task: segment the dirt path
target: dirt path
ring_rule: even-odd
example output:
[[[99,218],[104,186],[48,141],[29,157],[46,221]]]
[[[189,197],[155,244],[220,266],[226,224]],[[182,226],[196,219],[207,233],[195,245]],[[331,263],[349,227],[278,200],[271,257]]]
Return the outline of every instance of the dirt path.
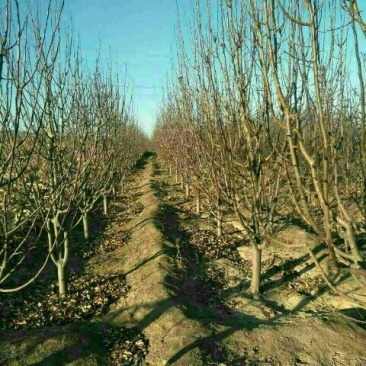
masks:
[[[187,318],[181,308],[183,298],[172,293],[167,283],[171,282],[170,274],[174,263],[167,248],[175,245],[165,238],[158,219],[159,203],[158,192],[160,183],[156,182],[157,170],[154,157],[145,161],[144,167],[137,171],[126,195],[138,197],[137,201],[133,199],[134,205],[139,204],[144,209],[133,219],[123,220],[125,208],[123,200],[114,202],[111,206],[112,215],[106,228],[107,239],[120,243],[116,250],[93,255],[91,259],[85,262],[84,271],[93,275],[124,274],[130,289],[127,296],[119,299],[111,308],[108,314],[90,321],[38,329],[28,329],[0,333],[0,365],[50,365],[55,366],[60,365],[106,365],[107,354],[103,342],[106,327],[116,333],[122,332],[127,334],[124,343],[130,342],[126,327],[136,327],[144,333],[149,342],[148,353],[144,365],[157,365],[175,364],[184,365],[205,365],[200,348],[199,340],[210,335],[198,320]],[[136,365],[141,363],[120,361],[111,364]],[[129,236],[128,240],[121,239],[126,232]],[[127,344],[123,344],[122,349],[132,349]]]
[[[159,206],[159,200],[156,194],[157,183],[155,176],[157,172],[154,166],[154,160],[150,159],[140,179],[140,184],[135,188],[142,193],[140,200],[145,207],[142,213],[128,224],[126,228],[132,231],[131,239],[118,255],[125,256],[124,271],[127,275],[127,281],[132,288],[127,298],[117,305],[115,310],[107,316],[107,320],[117,325],[135,326],[142,330],[148,338],[150,346],[146,362],[147,365],[162,365],[179,359],[179,365],[198,365],[202,364],[199,353],[195,347],[189,347],[194,342],[208,334],[198,321],[188,319],[177,305],[179,298],[169,293],[167,283],[171,269],[172,263],[166,253],[166,247],[175,243],[167,243],[162,233],[158,228],[157,213]]]

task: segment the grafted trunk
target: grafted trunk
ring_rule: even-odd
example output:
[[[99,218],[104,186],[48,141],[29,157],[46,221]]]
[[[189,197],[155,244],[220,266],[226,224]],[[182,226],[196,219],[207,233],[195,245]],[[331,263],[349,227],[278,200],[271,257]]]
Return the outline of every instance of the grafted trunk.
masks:
[[[222,236],[223,230],[223,212],[221,207],[220,202],[218,202],[218,206],[216,212],[216,216],[217,232],[217,236]]]
[[[67,285],[65,269],[65,264],[63,260],[59,260],[57,263],[58,282],[59,288],[59,295],[62,296],[66,295],[67,293]]]
[[[258,245],[252,244],[252,274],[251,285],[250,290],[253,295],[256,296],[258,295],[260,291],[261,271],[261,250]]]
[[[327,233],[326,236],[326,241],[327,249],[329,256],[329,266],[331,270],[336,270],[338,267],[337,259],[335,251],[335,249],[332,237]]]
[[[90,238],[89,225],[89,221],[88,212],[84,212],[82,216],[83,226],[84,235],[84,239],[88,240]]]
[[[364,213],[366,213],[366,176],[366,172],[362,171],[361,174],[360,195],[360,203],[362,206]]]
[[[190,184],[188,183],[187,182],[185,186],[186,192],[186,197],[190,197]]]
[[[222,223],[222,215],[218,215],[217,219],[216,217],[217,229],[217,236],[221,237],[223,232]]]
[[[114,198],[116,198],[116,189],[115,185],[113,185],[112,190],[113,199]]]
[[[62,251],[59,247],[58,259],[53,261],[56,264],[58,277],[59,293],[60,296],[63,296],[67,294],[68,288],[67,284],[66,267],[68,261],[69,251],[69,242],[68,231],[63,231],[63,249]]]
[[[103,211],[104,215],[106,215],[107,217],[108,213],[108,197],[107,195],[103,195]]]
[[[357,244],[354,229],[352,222],[345,220],[344,220],[339,217],[338,216],[337,221],[345,230],[345,232],[339,233],[339,236],[344,239],[346,245],[346,249],[351,251],[351,253],[346,253],[338,249],[339,250],[336,249],[337,253],[341,255],[343,257],[351,260],[355,263],[362,262],[363,258]]]
[[[201,210],[200,197],[198,192],[196,199],[196,213],[199,214],[201,213]]]

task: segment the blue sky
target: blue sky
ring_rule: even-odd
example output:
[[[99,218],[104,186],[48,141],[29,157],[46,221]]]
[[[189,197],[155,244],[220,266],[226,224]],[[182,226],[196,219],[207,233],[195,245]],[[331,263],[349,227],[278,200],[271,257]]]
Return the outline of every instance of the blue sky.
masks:
[[[93,61],[101,44],[101,58],[107,60],[111,56],[113,68],[121,70],[122,75],[126,66],[129,80],[134,87],[134,104],[140,126],[148,133],[152,132],[156,114],[162,98],[166,78],[171,69],[171,60],[175,55],[175,47],[177,18],[176,1],[174,0],[66,0],[64,12],[64,23],[68,23],[71,15],[73,28],[75,35],[79,35],[83,58]],[[184,11],[190,12],[192,8],[192,0],[178,0],[179,7]]]
[[[149,134],[153,131],[157,111],[160,106],[167,77],[171,72],[172,59],[176,56],[177,7],[178,3],[182,26],[187,29],[187,24],[193,12],[194,0],[65,0],[65,7],[63,17],[64,25],[70,24],[70,16],[72,20],[72,25],[75,35],[80,37],[81,48],[83,56],[92,66],[100,47],[102,61],[112,60],[113,69],[123,75],[127,66],[128,79],[133,87],[135,109],[140,126]],[[366,41],[360,36],[362,47]]]

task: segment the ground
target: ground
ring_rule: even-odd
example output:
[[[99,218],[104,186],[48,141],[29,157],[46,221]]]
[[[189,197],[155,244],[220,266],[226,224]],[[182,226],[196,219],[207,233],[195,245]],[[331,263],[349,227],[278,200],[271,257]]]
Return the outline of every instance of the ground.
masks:
[[[358,320],[365,318],[365,310],[355,301],[333,295],[326,285],[303,247],[290,247],[293,243],[301,245],[304,240],[309,240],[299,227],[290,227],[281,234],[288,247],[270,246],[264,250],[263,260],[262,295],[254,300],[248,292],[250,276],[250,249],[245,238],[235,227],[235,222],[227,219],[224,228],[225,235],[221,239],[215,236],[210,216],[194,214],[194,199],[185,197],[184,192],[153,155],[136,172],[128,187],[128,195],[134,198],[132,207],[134,214],[125,218],[126,203],[115,201],[112,212],[112,219],[106,229],[108,239],[114,238],[115,249],[94,254],[83,262],[83,273],[97,275],[123,275],[128,287],[125,293],[110,306],[105,314],[93,317],[86,321],[34,329],[7,330],[0,333],[0,365],[7,365],[172,365],[366,365],[366,325]],[[108,357],[108,352],[117,352],[103,342],[105,332],[124,331],[124,349],[113,358]],[[351,278],[340,276],[338,280],[340,287],[352,294],[361,290],[353,288]],[[315,242],[309,242],[317,251],[318,259],[324,256],[322,247]],[[128,352],[139,354],[134,359]]]

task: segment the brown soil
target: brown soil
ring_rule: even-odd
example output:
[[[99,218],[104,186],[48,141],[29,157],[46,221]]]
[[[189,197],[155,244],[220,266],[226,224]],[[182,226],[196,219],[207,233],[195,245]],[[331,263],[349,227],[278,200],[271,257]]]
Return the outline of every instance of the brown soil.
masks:
[[[146,365],[163,365],[178,352],[187,347],[195,340],[207,333],[198,322],[185,317],[177,303],[177,298],[169,294],[166,284],[166,280],[170,271],[171,263],[164,251],[163,243],[165,239],[156,226],[155,217],[159,202],[152,187],[154,182],[153,163],[150,161],[140,179],[141,183],[137,188],[142,194],[140,199],[145,208],[139,217],[128,223],[125,229],[132,232],[131,238],[128,244],[122,248],[118,255],[125,259],[123,265],[123,270],[127,275],[127,281],[131,287],[127,299],[116,305],[114,310],[107,317],[108,321],[115,325],[122,324],[129,326],[136,326],[143,330],[149,340],[150,346],[149,353],[146,361]],[[183,353],[179,359],[180,365],[193,365],[198,364],[196,352],[192,349],[192,352]]]
[[[263,250],[263,278],[262,295],[259,300],[250,298],[249,291],[251,248],[245,245],[245,237],[242,245],[238,250],[245,263],[243,267],[227,259],[223,258],[205,263],[207,273],[218,273],[225,278],[221,291],[219,304],[205,305],[199,316],[188,313],[188,317],[199,318],[200,323],[209,331],[209,335],[191,343],[198,347],[208,341],[209,346],[200,349],[209,353],[210,364],[227,365],[366,365],[366,357],[364,351],[366,344],[365,323],[358,323],[349,318],[364,319],[366,311],[357,302],[333,295],[322,279],[319,271],[313,264],[304,247],[272,246]],[[164,183],[168,182],[166,202],[177,208],[179,219],[178,228],[182,231],[196,229],[211,229],[214,233],[213,223],[208,220],[205,214],[198,217],[194,213],[194,199],[186,199],[174,179],[163,174],[161,178]],[[288,244],[302,245],[306,239],[308,246],[316,249],[318,259],[324,258],[324,250],[300,228],[293,226],[281,233],[281,239]],[[365,290],[357,288],[351,278],[339,276],[338,287],[353,296],[365,299]],[[190,291],[190,298],[195,301],[194,291]],[[210,308],[215,311],[212,319]],[[183,283],[181,290],[187,290]],[[224,226],[232,226],[232,221]],[[190,213],[186,214],[188,206]],[[168,236],[172,236],[167,229]]]
[[[136,179],[138,183],[131,190],[140,193],[138,200],[145,208],[138,216],[123,225],[116,222],[110,228],[110,232],[130,231],[130,241],[112,253],[98,254],[87,263],[85,271],[92,273],[125,273],[131,289],[126,298],[121,298],[106,316],[93,322],[42,330],[16,332],[0,335],[0,365],[103,365],[103,347],[94,336],[106,324],[117,327],[135,326],[142,330],[149,340],[149,351],[145,364],[150,365],[312,365],[366,365],[366,332],[364,324],[355,322],[351,317],[360,318],[366,313],[356,303],[333,295],[319,279],[319,275],[303,249],[269,247],[264,254],[263,294],[260,299],[252,299],[248,292],[248,270],[224,258],[205,263],[192,252],[186,239],[185,231],[202,226],[199,222],[204,222],[205,228],[212,229],[207,220],[188,213],[182,214],[182,203],[194,206],[193,199],[187,201],[173,179],[160,169],[153,156]],[[214,291],[202,283],[202,273],[220,273],[226,278],[216,301],[208,301]],[[306,238],[300,229],[293,227],[283,234],[288,242],[300,242]],[[249,248],[243,244],[239,251],[245,262],[250,256]],[[353,292],[349,279],[339,279],[340,285]],[[320,248],[316,256],[323,256]]]

